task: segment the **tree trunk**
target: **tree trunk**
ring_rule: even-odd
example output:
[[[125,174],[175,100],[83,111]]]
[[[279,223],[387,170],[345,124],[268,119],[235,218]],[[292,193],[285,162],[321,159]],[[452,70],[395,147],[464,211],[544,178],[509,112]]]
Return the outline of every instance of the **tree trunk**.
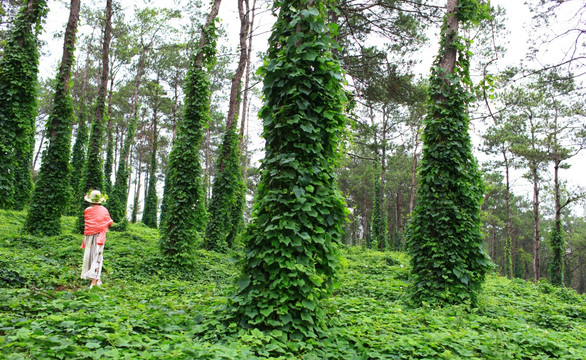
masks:
[[[249,24],[248,17],[244,10],[244,2],[248,8],[248,0],[238,0],[238,5],[239,15],[241,23],[240,34],[239,38],[240,54],[238,65],[232,80],[229,101],[229,107],[227,116],[226,133],[228,133],[234,125],[239,108],[240,103],[238,94],[239,95],[242,79],[247,62],[247,55],[248,53],[247,48],[248,28]],[[219,171],[218,172],[223,170],[225,157],[221,155],[215,168]]]
[[[246,67],[245,82],[242,106],[240,137],[240,153],[244,154],[243,165],[243,180],[246,185],[247,182],[248,158],[248,128],[247,124],[248,108],[250,105],[248,101],[250,77],[251,65],[252,43],[252,39],[256,5],[256,0],[254,0],[249,23],[248,43],[246,59]],[[246,6],[246,13],[250,12],[248,0],[245,4]],[[246,135],[245,137],[244,130],[246,127]]]
[[[138,166],[136,172],[135,179],[136,187],[135,185],[133,212],[132,210],[131,220],[132,224],[137,222],[138,215],[139,197],[141,183],[142,171],[142,163],[137,150],[137,157],[139,157],[139,161]]]
[[[419,136],[418,135],[420,126],[418,126],[415,132],[414,141],[415,146],[413,152],[413,157],[411,173],[410,196],[409,211],[409,215],[413,213],[416,190],[416,186],[417,164],[417,150],[419,142]]]
[[[459,27],[458,6],[458,0],[447,0],[446,39],[446,44],[450,45],[457,39]],[[447,83],[450,81],[446,78],[446,74],[452,74],[454,73],[457,57],[457,48],[454,46],[446,46],[442,57],[438,65],[440,69],[444,70],[441,75],[444,82]]]
[[[174,102],[172,110],[172,142],[174,142],[176,137],[177,116],[178,108],[178,100],[179,78],[179,71],[176,71],[176,76],[174,80]]]
[[[506,208],[507,221],[506,226],[506,236],[504,254],[504,258],[505,274],[510,280],[513,276],[513,263],[512,224],[510,202],[510,182],[509,165],[509,161],[507,157],[506,150],[503,149],[502,151],[505,167],[505,172],[506,190],[505,194]]]
[[[196,52],[195,62],[196,66],[201,68],[203,63],[204,53],[205,52],[201,51],[207,42],[206,36],[206,32],[202,30],[200,40],[198,43],[198,48]],[[208,15],[205,26],[204,25],[203,29],[207,29],[216,18],[219,11],[219,7],[222,0],[214,0],[209,14]]]
[[[41,132],[41,137],[38,150],[37,151],[35,155],[34,160],[31,167],[31,171],[34,171],[39,156],[42,151],[43,147],[43,143],[45,138],[46,132],[45,128],[43,128],[43,129]]]
[[[540,245],[539,222],[539,191],[538,182],[537,165],[534,161],[531,170],[533,182],[533,213],[534,217],[533,236],[533,262],[534,282],[538,281],[540,277]]]
[[[387,122],[387,118],[386,114],[383,114],[383,123],[381,144],[382,148],[381,153],[381,214],[382,219],[386,219],[385,193],[385,187],[386,159],[386,138]],[[382,229],[382,240],[379,246],[380,250],[384,250],[387,238],[387,225]],[[386,225],[387,221],[383,222]]]

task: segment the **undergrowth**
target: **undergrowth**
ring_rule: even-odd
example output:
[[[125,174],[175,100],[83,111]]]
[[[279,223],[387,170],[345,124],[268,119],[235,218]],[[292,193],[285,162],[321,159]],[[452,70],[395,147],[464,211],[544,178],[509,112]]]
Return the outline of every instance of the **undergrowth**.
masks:
[[[342,359],[586,359],[586,299],[572,290],[556,288],[544,282],[534,285],[521,280],[511,280],[495,275],[490,275],[476,306],[411,307],[405,290],[408,284],[409,260],[405,253],[372,251],[360,248],[350,248],[343,251],[345,262],[339,286],[332,297],[325,302],[329,327],[315,338],[295,342],[281,331],[263,332],[252,329],[242,329],[222,321],[226,298],[235,292],[237,254],[223,255],[203,250],[195,250],[193,271],[179,271],[166,267],[159,254],[157,232],[141,225],[130,224],[126,232],[109,232],[106,244],[102,287],[88,290],[89,281],[79,279],[82,256],[81,235],[68,233],[52,237],[35,237],[19,233],[26,213],[0,211],[0,358],[19,359]],[[71,229],[76,218],[64,217],[62,229]]]

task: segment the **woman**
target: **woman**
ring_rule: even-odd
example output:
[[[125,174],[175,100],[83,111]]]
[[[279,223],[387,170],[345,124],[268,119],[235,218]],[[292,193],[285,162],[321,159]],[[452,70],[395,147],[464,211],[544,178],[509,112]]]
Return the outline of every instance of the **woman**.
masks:
[[[100,190],[92,190],[83,198],[92,205],[84,210],[85,227],[84,232],[85,237],[81,247],[85,249],[81,275],[81,279],[91,279],[90,290],[95,284],[99,287],[102,283],[100,279],[103,261],[103,251],[106,238],[106,234],[109,228],[113,223],[108,211],[101,203],[107,200],[107,196],[101,194]]]

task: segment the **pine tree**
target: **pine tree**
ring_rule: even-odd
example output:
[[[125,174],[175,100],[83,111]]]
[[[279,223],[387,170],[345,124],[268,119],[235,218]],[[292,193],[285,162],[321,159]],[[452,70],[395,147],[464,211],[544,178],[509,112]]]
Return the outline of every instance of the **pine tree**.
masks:
[[[478,165],[472,154],[472,147],[468,131],[468,105],[473,97],[464,87],[470,85],[468,53],[463,39],[458,36],[458,22],[476,22],[489,17],[489,7],[474,0],[449,0],[447,13],[442,26],[439,54],[432,68],[430,82],[429,97],[425,122],[423,155],[420,165],[420,186],[417,192],[418,204],[414,211],[408,234],[408,245],[412,258],[412,296],[415,303],[456,304],[468,302],[475,303],[489,266],[489,259],[483,248],[480,227],[480,209],[483,193],[483,185]]]
[[[37,110],[37,85],[38,63],[39,54],[38,49],[37,35],[41,30],[41,25],[48,10],[46,0],[29,0],[21,9],[15,18],[0,63],[0,208],[6,209],[15,208],[22,209],[29,198],[32,185],[32,180],[30,172],[34,142],[34,127]]]
[[[230,300],[233,318],[243,327],[253,327],[265,330],[281,329],[293,338],[312,337],[324,321],[324,313],[320,301],[329,296],[339,267],[338,243],[342,240],[344,221],[347,212],[342,196],[337,189],[334,172],[338,156],[339,141],[345,124],[344,105],[347,100],[341,84],[343,80],[339,63],[331,53],[337,46],[332,38],[331,29],[325,22],[331,1],[277,0],[273,4],[279,8],[279,15],[269,41],[270,47],[263,67],[265,107],[259,112],[264,124],[265,154],[261,178],[250,224],[245,235],[245,257],[237,292]]]

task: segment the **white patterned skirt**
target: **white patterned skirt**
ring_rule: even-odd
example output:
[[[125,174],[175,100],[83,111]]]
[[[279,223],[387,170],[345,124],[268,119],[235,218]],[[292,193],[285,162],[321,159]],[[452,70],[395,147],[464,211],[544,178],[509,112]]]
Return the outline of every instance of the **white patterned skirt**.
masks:
[[[91,235],[85,235],[85,248],[82,268],[81,277],[83,279],[100,279],[102,269],[103,261],[103,255],[104,245],[97,245],[96,242],[99,234],[95,234]]]

